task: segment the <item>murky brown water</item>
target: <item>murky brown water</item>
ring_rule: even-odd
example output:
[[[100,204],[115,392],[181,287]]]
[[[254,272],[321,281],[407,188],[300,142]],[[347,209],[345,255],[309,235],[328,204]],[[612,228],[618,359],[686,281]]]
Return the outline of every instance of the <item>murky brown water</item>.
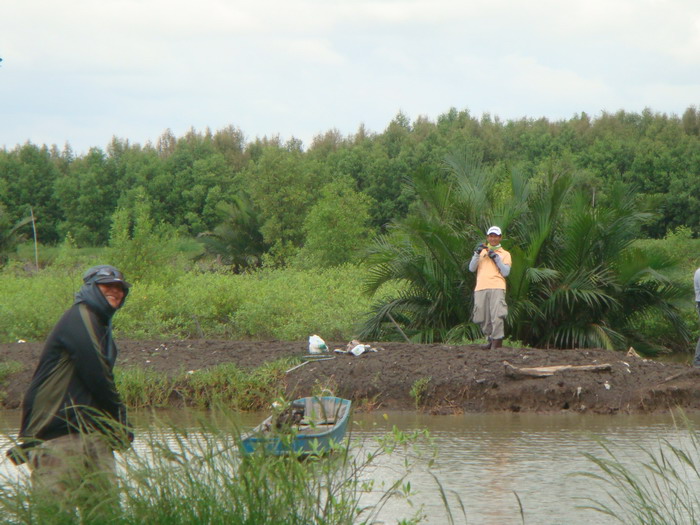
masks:
[[[456,523],[464,523],[459,502],[463,503],[469,524],[506,524],[522,522],[517,497],[522,504],[525,524],[602,524],[615,522],[600,514],[577,507],[588,503],[581,498],[603,496],[602,487],[585,478],[572,475],[581,471],[595,472],[595,467],[581,454],[587,452],[604,456],[595,438],[605,438],[632,466],[639,462],[640,447],[655,450],[664,438],[675,444],[687,441],[688,431],[675,425],[672,416],[603,416],[568,414],[556,415],[504,414],[444,416],[431,416],[402,412],[387,413],[354,414],[353,439],[363,440],[382,434],[395,425],[403,430],[429,429],[439,452],[436,465],[429,470],[424,463],[414,470],[409,481],[418,494],[413,503],[424,504],[429,524],[449,523],[436,478],[447,495]],[[373,472],[375,479],[393,481],[403,460],[400,455],[382,458],[379,469]],[[388,503],[379,517],[388,523],[395,523],[397,518],[410,516],[412,511],[402,500]],[[0,442],[17,431],[18,412],[0,412]],[[160,412],[161,419],[186,426],[194,422],[192,414],[185,411]],[[239,418],[242,429],[254,425],[263,415],[245,414]],[[134,415],[136,428],[151,424],[149,417]],[[700,416],[690,416],[691,422],[700,424]],[[0,470],[11,468],[0,462]]]

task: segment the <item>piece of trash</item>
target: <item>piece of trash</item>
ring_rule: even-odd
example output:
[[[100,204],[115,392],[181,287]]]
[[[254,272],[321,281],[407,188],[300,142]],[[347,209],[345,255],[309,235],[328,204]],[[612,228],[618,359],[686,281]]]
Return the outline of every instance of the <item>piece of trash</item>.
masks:
[[[606,390],[610,390],[611,389],[611,385],[606,381],[604,384],[604,386]]]
[[[333,351],[338,354],[348,354],[350,353],[356,356],[361,355],[366,352],[377,352],[378,350],[370,345],[361,343],[357,340],[353,340],[347,344],[346,349],[336,348]]]
[[[360,344],[361,344],[361,342],[357,340],[351,340],[346,346],[346,353],[350,352],[351,349]]]
[[[313,335],[309,337],[309,346],[308,350],[310,354],[318,354],[326,352],[328,349],[326,344],[324,340],[317,335]]]
[[[26,343],[26,341],[22,339],[20,339],[16,341],[18,342],[16,343]]]
[[[329,352],[322,354],[307,354],[302,357],[303,360],[308,361],[321,361],[323,360],[335,358],[335,356],[330,356]]]
[[[305,361],[285,371],[285,374],[287,374],[294,370],[295,370],[303,366],[309,362],[311,361]],[[275,406],[273,402],[273,407]]]
[[[635,357],[639,358],[641,357],[635,350],[632,346],[630,346],[626,354],[626,356],[631,357]]]
[[[326,355],[322,356],[305,356],[303,359],[307,362],[318,362],[323,361],[332,360],[336,358],[336,356],[331,356]]]
[[[358,356],[362,354],[366,351],[365,345],[361,344],[357,344],[357,345],[353,347],[350,351],[353,355]]]

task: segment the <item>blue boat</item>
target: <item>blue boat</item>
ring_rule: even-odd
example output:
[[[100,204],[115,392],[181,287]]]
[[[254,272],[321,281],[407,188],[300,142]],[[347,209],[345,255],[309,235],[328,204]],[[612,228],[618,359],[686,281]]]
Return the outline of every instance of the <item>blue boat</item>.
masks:
[[[250,454],[257,450],[274,455],[284,455],[292,453],[302,456],[315,455],[322,455],[330,451],[334,445],[340,444],[344,440],[351,409],[351,400],[330,396],[297,398],[284,410],[278,414],[269,417],[247,434],[242,436],[240,447],[243,453]]]

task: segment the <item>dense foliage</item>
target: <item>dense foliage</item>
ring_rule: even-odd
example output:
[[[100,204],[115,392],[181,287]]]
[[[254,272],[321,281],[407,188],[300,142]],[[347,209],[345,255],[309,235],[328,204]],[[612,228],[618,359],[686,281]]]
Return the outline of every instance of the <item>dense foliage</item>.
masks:
[[[363,332],[363,337],[376,338],[393,331],[396,323],[402,324],[409,335],[421,342],[478,337],[478,330],[470,320],[475,276],[467,269],[475,244],[484,241],[487,226],[498,223],[505,231],[503,246],[512,253],[513,269],[508,278],[507,301],[510,307],[506,329],[511,338],[539,348],[551,347],[564,348],[589,347],[623,348],[631,344],[648,351],[654,344],[669,345],[657,337],[650,338],[638,328],[648,320],[660,318],[676,333],[675,341],[688,342],[688,334],[678,307],[689,291],[664,275],[679,262],[679,258],[637,247],[634,243],[648,214],[640,212],[633,193],[620,184],[612,185],[606,197],[593,204],[590,190],[579,185],[575,176],[554,166],[539,179],[512,172],[505,179],[467,155],[450,155],[447,160],[445,175],[439,180],[431,176],[412,184],[417,200],[405,220],[396,221],[393,230],[378,239],[371,250],[372,276],[368,281],[371,292],[392,281],[406,282],[406,287],[396,295],[378,303]]]
[[[314,272],[364,260],[370,245],[375,264],[371,292],[387,282],[402,292],[383,302],[380,297],[364,334],[398,334],[397,326],[419,341],[473,339],[479,335],[469,318],[473,276],[465,269],[472,245],[487,225],[496,221],[505,228],[515,264],[508,291],[512,311],[508,321],[510,338],[538,346],[620,346],[630,344],[683,349],[696,319],[677,306],[681,295],[690,293],[671,282],[677,253],[642,251],[638,239],[667,238],[683,230],[688,240],[700,231],[700,111],[690,106],[681,117],[651,112],[580,115],[561,121],[524,119],[504,122],[487,114],[479,118],[453,108],[433,121],[398,114],[382,133],[369,133],[362,127],[347,138],[334,130],[319,135],[306,148],[294,137],[285,143],[276,137],[247,141],[242,131],[232,126],[215,132],[192,130],[180,138],[167,131],[153,144],[138,145],[115,137],[105,151],[96,147],[79,157],[70,149],[29,143],[0,151],[0,262],[5,261],[20,240],[36,232],[41,246],[60,246],[64,260],[50,261],[70,269],[72,249],[99,246],[145,288],[206,278],[185,272],[174,244],[177,239],[199,239],[203,250],[230,274],[287,268],[284,279],[305,281]],[[253,314],[255,303],[227,305],[233,323],[214,322],[213,332],[295,335],[312,331],[289,305],[301,305],[309,288],[282,294],[277,316]],[[175,299],[172,312],[156,322],[151,304],[134,322],[135,334],[155,331],[139,327],[148,319],[164,333],[200,333],[203,314]],[[27,304],[28,320],[21,320],[22,301],[9,310],[0,306],[0,316],[14,318],[3,337],[41,337],[47,321]],[[364,314],[359,312],[354,320],[326,321],[334,333],[347,335]],[[481,161],[474,167],[454,153],[468,150]],[[261,283],[262,276],[252,273],[243,281]],[[201,302],[204,313],[222,301]],[[262,284],[255,294],[268,293]],[[312,313],[313,321],[327,317]]]
[[[698,233],[700,223],[700,113],[692,106],[680,117],[652,112],[603,114],[594,119],[583,113],[564,121],[525,119],[505,122],[487,115],[477,118],[466,111],[450,110],[433,121],[422,117],[413,122],[400,113],[381,133],[371,134],[361,127],[356,134],[344,138],[335,130],[318,135],[305,150],[296,138],[284,143],[276,136],[247,142],[242,131],[231,126],[213,133],[191,131],[180,138],[167,131],[153,144],[138,145],[116,137],[104,151],[96,147],[77,157],[67,144],[62,151],[55,146],[27,144],[0,151],[0,201],[13,225],[28,216],[33,207],[40,242],[51,244],[62,241],[69,232],[78,246],[104,245],[108,242],[112,213],[143,195],[152,203],[154,223],[169,225],[192,237],[207,232],[225,236],[217,227],[234,219],[256,229],[246,234],[252,263],[260,262],[261,250],[271,253],[271,261],[286,262],[305,244],[310,230],[305,220],[315,204],[335,193],[340,203],[345,198],[336,187],[323,191],[324,186],[341,181],[360,197],[352,197],[354,202],[370,204],[368,227],[381,232],[391,220],[405,216],[414,198],[402,183],[420,173],[439,175],[444,154],[463,145],[481,154],[486,167],[498,170],[516,168],[529,178],[543,172],[552,161],[563,162],[585,175],[585,184],[597,195],[605,195],[614,182],[634,184],[645,206],[658,212],[644,227],[644,234],[657,238],[683,224]],[[230,253],[229,258],[239,265],[247,257]],[[239,250],[243,238],[229,241]],[[339,207],[338,214],[353,213]]]

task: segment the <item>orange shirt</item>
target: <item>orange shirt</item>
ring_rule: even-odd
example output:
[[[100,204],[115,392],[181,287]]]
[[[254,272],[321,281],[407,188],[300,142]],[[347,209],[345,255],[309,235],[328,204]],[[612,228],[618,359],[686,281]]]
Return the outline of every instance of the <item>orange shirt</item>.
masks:
[[[506,281],[500,272],[495,262],[488,257],[488,249],[481,252],[477,270],[477,275],[475,291],[490,289],[506,289]],[[500,257],[501,261],[506,265],[511,266],[511,257],[510,253],[502,248],[495,251]]]

